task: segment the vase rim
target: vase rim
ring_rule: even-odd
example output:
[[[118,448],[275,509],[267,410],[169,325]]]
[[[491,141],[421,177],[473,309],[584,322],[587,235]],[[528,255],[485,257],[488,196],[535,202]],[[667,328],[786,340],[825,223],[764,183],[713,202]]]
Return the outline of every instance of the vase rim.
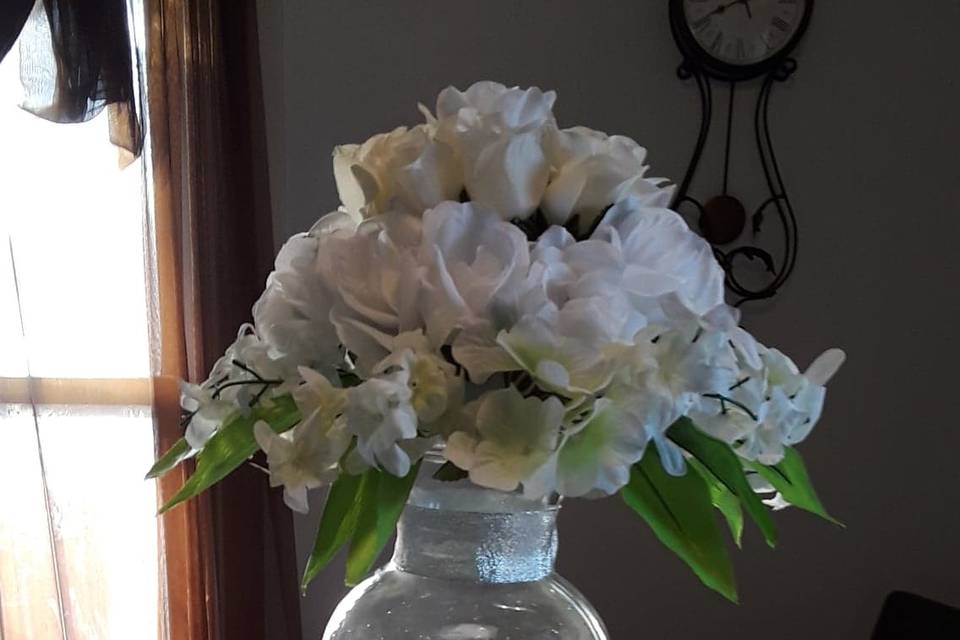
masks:
[[[524,496],[522,490],[506,491],[480,485],[473,482],[467,477],[456,480],[439,480],[434,477],[434,473],[447,461],[437,449],[432,449],[424,455],[421,472],[414,485],[408,504],[423,508],[468,513],[503,513],[526,514],[558,512],[562,505],[562,497],[556,494],[535,498]]]

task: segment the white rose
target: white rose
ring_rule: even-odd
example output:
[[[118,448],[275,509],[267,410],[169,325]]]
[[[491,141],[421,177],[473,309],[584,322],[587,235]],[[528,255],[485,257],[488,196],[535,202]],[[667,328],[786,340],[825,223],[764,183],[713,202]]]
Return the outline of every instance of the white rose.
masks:
[[[364,377],[369,375],[371,368],[390,352],[389,340],[399,333],[421,326],[417,306],[419,284],[418,267],[413,250],[395,243],[385,227],[386,219],[364,221],[353,233],[343,232],[331,237],[323,246],[318,262],[324,281],[337,292],[336,301],[329,312],[329,318],[336,330],[335,337],[352,353],[356,366]]]
[[[648,179],[644,177],[649,167],[644,163],[647,152],[629,137],[612,136],[580,126],[569,129],[549,132],[550,160],[555,172],[544,195],[542,209],[549,223],[560,225],[567,223],[573,216],[579,216],[577,228],[583,233],[591,228],[596,218],[609,206],[629,196],[635,196],[643,206],[666,207],[672,198],[672,189],[662,187],[663,179]]]
[[[373,217],[389,210],[397,210],[418,215],[424,210],[444,201],[457,199],[463,187],[463,174],[459,161],[450,145],[433,138],[434,126],[421,125],[410,129],[403,127],[373,137],[361,145],[354,144],[338,146],[334,152],[334,173],[339,194],[345,209],[358,219]]]
[[[544,93],[536,88],[525,89],[508,88],[499,83],[484,82],[473,85],[465,93],[451,87],[442,91],[437,101],[438,137],[454,147],[463,163],[465,186],[471,200],[485,205],[498,212],[503,219],[526,218],[539,206],[549,177],[549,162],[543,148],[544,136],[554,125],[551,111],[556,95],[552,92]]]
[[[424,214],[423,242],[420,249],[419,260],[424,269],[424,280],[422,284],[421,311],[428,339],[435,347],[446,343],[455,329],[480,323],[488,324],[494,332],[515,322],[530,259],[527,239],[516,226],[503,221],[493,212],[474,203],[457,203],[447,202]]]
[[[502,131],[519,131],[539,127],[553,120],[552,108],[557,96],[554,91],[544,92],[536,87],[525,89],[514,87],[509,88],[500,83],[489,81],[481,81],[473,84],[465,92],[449,86],[439,94],[437,102],[437,117],[441,120],[454,117],[473,118],[481,118],[487,121],[487,125]]]

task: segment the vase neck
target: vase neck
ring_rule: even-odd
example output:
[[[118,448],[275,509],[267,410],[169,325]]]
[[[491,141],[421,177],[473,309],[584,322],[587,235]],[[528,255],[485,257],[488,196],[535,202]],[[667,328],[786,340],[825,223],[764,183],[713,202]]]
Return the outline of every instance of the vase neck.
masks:
[[[433,464],[425,464],[399,524],[393,563],[400,570],[425,576],[488,583],[505,583],[528,582],[543,579],[553,572],[557,549],[556,519],[558,507],[545,501],[530,501],[519,495],[480,488],[466,481],[440,482],[432,478]]]

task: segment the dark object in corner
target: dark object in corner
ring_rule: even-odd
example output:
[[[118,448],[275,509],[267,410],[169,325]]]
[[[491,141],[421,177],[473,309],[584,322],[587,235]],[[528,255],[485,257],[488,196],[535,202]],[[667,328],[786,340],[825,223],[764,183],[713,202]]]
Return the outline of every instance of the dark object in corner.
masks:
[[[34,0],[4,0],[0,5],[0,60],[1,62],[16,41],[27,19],[34,4]]]
[[[879,619],[872,636],[872,640],[955,640],[960,637],[960,610],[917,595],[904,592],[892,592],[885,600]]]

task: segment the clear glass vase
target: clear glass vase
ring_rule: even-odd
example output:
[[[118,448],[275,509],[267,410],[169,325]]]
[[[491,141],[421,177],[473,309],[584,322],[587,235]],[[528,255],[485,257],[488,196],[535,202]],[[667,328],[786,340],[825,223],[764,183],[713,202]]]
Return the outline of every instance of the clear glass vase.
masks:
[[[432,454],[425,460],[399,525],[393,560],[351,591],[335,609],[322,640],[608,640],[608,633],[594,609],[573,586],[554,572],[557,544],[556,518],[560,507],[555,500],[530,501],[517,494],[484,489],[464,480],[444,483],[432,477],[442,461]]]

